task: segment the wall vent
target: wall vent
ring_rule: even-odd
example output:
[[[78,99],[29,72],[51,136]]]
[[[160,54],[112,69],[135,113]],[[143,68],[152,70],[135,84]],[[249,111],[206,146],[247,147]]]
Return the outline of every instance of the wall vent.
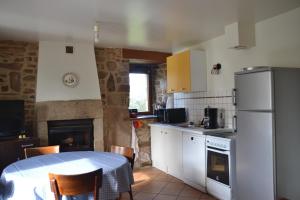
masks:
[[[73,54],[73,51],[74,47],[72,46],[65,46],[66,52],[68,54]]]

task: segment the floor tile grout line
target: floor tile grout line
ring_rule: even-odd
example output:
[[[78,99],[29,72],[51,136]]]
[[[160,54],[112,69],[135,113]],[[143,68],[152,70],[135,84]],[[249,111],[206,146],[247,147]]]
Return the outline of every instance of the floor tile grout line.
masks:
[[[169,178],[168,181],[164,181],[166,182],[166,185],[162,187],[158,193],[156,194],[152,200],[153,200],[160,195],[164,195],[166,194],[161,194],[161,193],[168,185],[172,183]],[[176,198],[177,200],[178,196],[178,195],[176,195]],[[175,196],[175,195],[167,195],[170,196]]]
[[[184,186],[178,194],[176,200],[179,199],[181,192],[184,190],[185,186]]]
[[[188,198],[193,198],[196,200],[202,200],[206,199],[206,197],[203,199],[201,195],[195,198],[195,197],[181,196],[185,188],[189,187],[194,189],[198,191],[202,194],[202,193],[205,194],[205,191],[204,193],[193,187],[189,186],[185,183],[180,181],[179,182],[174,179],[175,177],[169,175],[163,172],[158,171],[158,172],[155,170],[150,170],[145,173],[145,174],[151,177],[150,178],[150,179],[145,182],[165,182],[165,183],[162,188],[157,188],[159,189],[157,193],[156,192],[154,193],[150,191],[145,191],[145,192],[139,189],[135,191],[134,197],[135,197],[140,193],[145,193],[152,194],[151,198],[148,199],[155,200],[160,195],[169,196],[173,199],[179,200],[181,197],[183,198],[187,197]],[[183,183],[184,185],[180,190],[180,192],[176,195],[175,195],[172,193],[170,193],[162,194],[163,190],[164,190],[171,184],[180,184],[178,183]],[[165,178],[163,177],[161,179],[161,181],[159,177],[161,176],[166,176]],[[142,169],[140,172],[143,173]],[[211,195],[207,194],[209,198],[209,196]],[[215,200],[217,199],[211,198]]]
[[[154,199],[158,196],[163,189],[170,183],[166,181],[168,183],[166,185],[161,188],[161,189],[157,194]]]

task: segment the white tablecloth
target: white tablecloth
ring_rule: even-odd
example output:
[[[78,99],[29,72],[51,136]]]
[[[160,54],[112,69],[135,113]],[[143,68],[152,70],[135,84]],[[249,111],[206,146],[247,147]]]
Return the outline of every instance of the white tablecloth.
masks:
[[[133,184],[133,177],[130,165],[125,157],[114,153],[85,151],[80,151],[78,152],[67,152],[63,153],[38,156],[15,162],[4,169],[1,176],[1,180],[5,187],[5,199],[23,200],[40,199],[54,199],[53,193],[51,192],[48,174],[50,172],[60,174],[76,174],[89,172],[101,168],[103,169],[103,176],[102,187],[100,190],[100,199],[116,199],[120,192],[124,192],[129,191],[130,184]],[[78,197],[75,199],[87,199],[88,194],[84,196]]]

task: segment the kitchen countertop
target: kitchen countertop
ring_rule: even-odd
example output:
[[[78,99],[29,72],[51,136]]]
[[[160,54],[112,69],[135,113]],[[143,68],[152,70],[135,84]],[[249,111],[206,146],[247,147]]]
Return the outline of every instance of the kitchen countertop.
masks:
[[[178,130],[191,132],[193,133],[207,135],[216,133],[231,132],[232,134],[233,130],[234,129],[226,128],[208,129],[205,129],[201,127],[185,127],[186,124],[176,124],[178,125],[173,124],[157,123],[152,123],[148,125],[151,126],[155,126],[169,128],[177,129]]]
[[[130,118],[130,120],[136,120],[151,119],[155,119],[158,117],[155,115],[138,115],[138,116],[134,118]]]

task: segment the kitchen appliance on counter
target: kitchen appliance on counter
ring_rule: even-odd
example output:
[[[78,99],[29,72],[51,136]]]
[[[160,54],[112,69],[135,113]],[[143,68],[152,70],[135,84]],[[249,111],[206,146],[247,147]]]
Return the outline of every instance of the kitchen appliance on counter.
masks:
[[[237,108],[236,126],[237,136],[236,140],[237,182],[237,199],[246,200],[251,200],[256,199],[260,200],[289,199],[300,199],[299,181],[300,177],[299,169],[300,163],[300,147],[299,143],[300,139],[299,129],[300,113],[300,69],[294,68],[276,68],[267,67],[263,68],[254,68],[235,73],[235,88],[233,91],[233,102]]]
[[[206,177],[206,182],[207,192],[219,199],[226,200],[230,200],[235,199],[236,180],[235,171],[235,134],[231,133],[218,133],[214,134],[211,134],[206,137],[206,172],[207,170]]]
[[[175,124],[178,123],[182,123],[186,122],[186,109],[184,108],[172,108],[168,109],[160,109],[155,111],[155,115],[157,115],[158,121],[158,122],[165,123]]]
[[[201,123],[205,129],[209,129],[224,128],[225,126],[225,109],[221,108],[214,108],[208,107],[204,109],[204,117]]]
[[[217,116],[217,120],[218,128],[224,128],[225,126],[225,109],[223,108],[218,108]]]
[[[132,118],[137,118],[138,113],[138,109],[129,109],[129,117]]]
[[[157,121],[161,123],[164,123],[164,114],[165,116],[164,112],[165,114],[165,109],[157,109],[154,111],[154,115],[158,116],[157,117]]]
[[[204,115],[203,124],[205,129],[214,129],[218,128],[218,110],[219,109],[215,108],[208,107],[204,109]]]

